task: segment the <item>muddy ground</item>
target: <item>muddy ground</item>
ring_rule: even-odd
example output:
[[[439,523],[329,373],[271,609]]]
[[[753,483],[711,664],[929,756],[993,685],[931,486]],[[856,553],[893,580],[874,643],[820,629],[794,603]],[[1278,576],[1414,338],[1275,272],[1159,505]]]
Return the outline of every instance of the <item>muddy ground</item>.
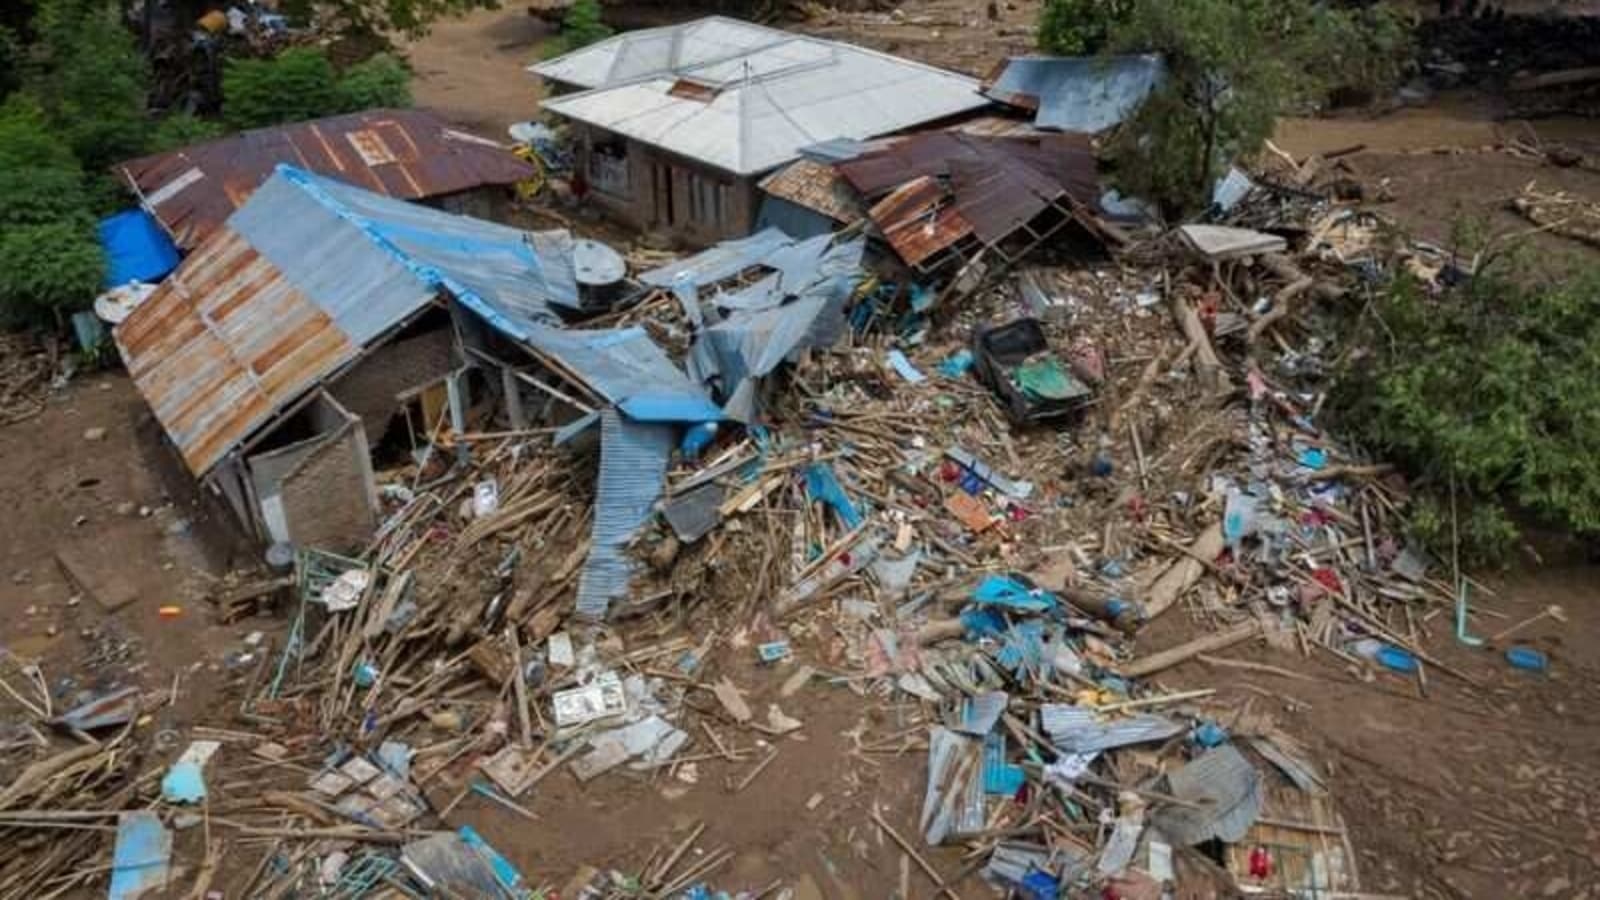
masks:
[[[1477,602],[1490,621],[1510,623],[1557,603],[1570,623],[1542,622],[1522,636],[1552,658],[1547,677],[1517,672],[1492,653],[1460,646],[1446,621],[1430,621],[1425,646],[1460,675],[1432,674],[1426,687],[1388,674],[1369,681],[1336,658],[1251,649],[1233,655],[1294,671],[1298,677],[1187,665],[1160,677],[1172,687],[1215,686],[1229,702],[1270,711],[1331,767],[1333,794],[1349,825],[1368,891],[1435,898],[1600,898],[1600,766],[1600,597],[1600,571],[1584,564],[1524,559],[1514,573],[1498,575]],[[108,373],[77,378],[35,419],[0,430],[0,605],[0,648],[43,660],[46,674],[86,690],[124,677],[177,694],[148,727],[178,731],[193,723],[228,724],[239,695],[236,680],[252,631],[281,634],[285,620],[271,615],[218,625],[204,598],[217,576],[255,561],[230,538],[211,501],[196,494],[123,375]],[[745,791],[731,795],[725,783],[747,765],[700,760],[691,781],[615,774],[585,786],[562,775],[531,794],[532,823],[473,796],[450,821],[473,824],[535,880],[559,884],[579,866],[634,868],[656,847],[697,820],[708,823],[702,846],[729,844],[738,853],[718,883],[755,887],[780,879],[800,885],[799,897],[882,898],[897,895],[902,856],[867,824],[874,807],[909,833],[920,800],[923,754],[867,754],[853,750],[853,731],[890,732],[907,707],[816,682],[784,709],[807,723],[799,738],[784,740],[778,761]],[[1600,134],[1591,123],[1501,121],[1491,100],[1465,95],[1392,115],[1285,121],[1277,143],[1296,156],[1365,144],[1348,162],[1364,184],[1394,196],[1382,209],[1421,235],[1443,241],[1457,216],[1482,215],[1497,232],[1527,229],[1503,202],[1529,180],[1600,198],[1600,174],[1532,163],[1487,149],[1513,133],[1600,147]],[[419,102],[491,137],[537,112],[536,86],[523,72],[548,32],[518,6],[447,22],[409,49]],[[969,0],[904,3],[902,15],[822,16],[799,27],[979,72],[1002,53],[1027,49],[1033,4],[1000,3],[996,22]],[[98,543],[115,549],[115,580],[136,598],[111,613],[64,578],[54,558],[63,547]],[[1141,653],[1177,643],[1202,627],[1177,610],[1138,637]],[[788,672],[751,666],[734,672],[757,706],[774,694]],[[219,886],[243,879],[263,852],[252,847],[226,859]],[[1540,254],[1584,253],[1563,238],[1538,236]],[[946,873],[963,868],[958,850],[927,854]],[[985,894],[975,876],[955,886],[971,897]],[[925,882],[913,876],[911,896],[927,896]],[[15,711],[0,697],[0,719]]]

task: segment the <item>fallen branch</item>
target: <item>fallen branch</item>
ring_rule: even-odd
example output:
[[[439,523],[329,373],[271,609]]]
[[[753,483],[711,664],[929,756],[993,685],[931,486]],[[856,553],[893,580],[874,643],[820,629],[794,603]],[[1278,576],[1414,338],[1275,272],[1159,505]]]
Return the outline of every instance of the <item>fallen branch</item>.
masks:
[[[1193,640],[1139,659],[1121,667],[1121,674],[1131,678],[1144,677],[1177,665],[1198,656],[1227,648],[1258,636],[1261,628],[1260,621],[1252,619],[1227,629],[1202,636]]]

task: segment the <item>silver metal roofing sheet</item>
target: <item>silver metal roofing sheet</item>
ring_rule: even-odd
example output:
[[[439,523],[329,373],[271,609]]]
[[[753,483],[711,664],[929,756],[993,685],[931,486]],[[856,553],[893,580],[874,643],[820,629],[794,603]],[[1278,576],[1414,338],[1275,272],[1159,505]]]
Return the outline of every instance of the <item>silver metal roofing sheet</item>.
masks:
[[[613,405],[642,394],[657,395],[672,393],[701,397],[706,396],[671,360],[642,327],[604,330],[567,330],[535,325],[529,328],[524,337],[528,344],[561,362],[569,372],[583,381],[586,387]]]
[[[985,106],[975,79],[844,43],[791,35],[738,56],[544,101],[543,108],[742,176],[764,172],[798,157],[802,149],[831,139],[862,139],[886,134]],[[692,95],[674,89],[684,79],[707,88]]]
[[[980,766],[970,766],[963,781],[954,777],[964,758],[981,756],[982,749],[980,741],[962,736],[941,726],[935,726],[930,732],[927,782],[920,826],[929,845],[939,845],[948,837],[977,833],[984,828],[986,821],[985,797]]]
[[[731,277],[759,264],[778,249],[794,242],[793,238],[774,228],[770,228],[744,238],[723,242],[692,256],[672,262],[641,274],[640,281],[654,287],[671,288],[679,277],[688,276],[697,286],[708,286]]]
[[[994,100],[1036,111],[1034,124],[1042,128],[1093,133],[1115,126],[1132,114],[1164,77],[1164,62],[1154,54],[1110,57],[1021,57],[1009,59],[998,77],[983,92]]]
[[[1154,815],[1154,824],[1173,841],[1185,845],[1200,844],[1215,837],[1227,843],[1235,843],[1243,839],[1260,814],[1263,802],[1262,780],[1259,771],[1231,744],[1225,744],[1208,751],[1167,776],[1171,793],[1193,806],[1162,806]]]
[[[576,609],[580,615],[593,620],[603,619],[613,601],[627,594],[637,563],[627,552],[627,546],[639,528],[649,520],[655,502],[662,492],[670,455],[676,443],[677,429],[670,426],[631,423],[612,407],[601,413],[601,454],[589,555],[580,577]]]
[[[627,32],[549,60],[529,66],[527,70],[549,79],[591,88],[670,73],[746,54],[755,49],[776,43],[790,37],[785,32],[726,17],[712,16],[681,24]]]
[[[316,303],[356,345],[364,345],[424,307],[438,292],[418,279],[398,258],[383,252],[337,212],[290,179],[279,175],[269,179],[229,221],[229,225],[278,270],[284,278]]]
[[[1039,711],[1041,728],[1057,749],[1065,753],[1083,754],[1135,744],[1163,740],[1183,732],[1183,724],[1161,716],[1142,714],[1120,717],[1108,717],[1086,708],[1064,704],[1042,704]]]
[[[133,379],[194,474],[202,475],[275,415],[356,356],[359,350],[424,308],[443,288],[494,327],[517,337],[540,322],[555,319],[546,302],[576,293],[569,253],[560,253],[561,241],[532,244],[522,232],[385,197],[285,166],[280,169],[138,309],[116,330],[116,340]]]
[[[578,290],[571,260],[572,241],[563,234],[537,236],[513,228],[389,198],[297,170],[284,169],[286,175],[364,232],[369,240],[400,260],[417,278],[433,286],[446,289],[497,327],[517,338],[531,324],[560,321],[548,304],[578,305]]]

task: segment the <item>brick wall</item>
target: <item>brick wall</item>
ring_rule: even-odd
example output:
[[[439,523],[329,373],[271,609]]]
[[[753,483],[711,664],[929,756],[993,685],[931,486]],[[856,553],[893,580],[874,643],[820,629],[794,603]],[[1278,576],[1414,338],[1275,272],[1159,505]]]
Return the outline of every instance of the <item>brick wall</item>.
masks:
[[[344,425],[304,456],[282,479],[281,496],[291,542],[300,547],[312,547],[339,552],[349,552],[359,549],[371,536],[376,526],[367,444],[359,424],[352,421]]]
[[[447,327],[393,342],[376,350],[331,387],[330,392],[340,405],[361,420],[368,443],[377,443],[389,418],[400,409],[395,397],[406,391],[432,383],[447,374],[453,367],[452,333]]]

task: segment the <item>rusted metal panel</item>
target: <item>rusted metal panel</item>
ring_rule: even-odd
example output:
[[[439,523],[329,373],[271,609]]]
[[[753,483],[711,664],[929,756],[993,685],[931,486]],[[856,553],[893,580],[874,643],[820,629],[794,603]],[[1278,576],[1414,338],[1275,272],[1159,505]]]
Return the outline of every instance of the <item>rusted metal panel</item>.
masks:
[[[308,387],[356,356],[358,348],[316,304],[294,287],[238,235],[223,226],[113,332],[132,379],[196,476],[205,474],[234,447]]]
[[[1099,193],[1097,166],[1088,137],[1079,134],[1037,134],[1004,137],[944,131],[910,136],[887,147],[835,166],[842,177],[865,194],[877,195],[890,188],[894,189],[872,209],[870,216],[903,260],[917,266],[971,234],[986,244],[998,243],[1053,205],[1095,207]]]
[[[374,110],[251,131],[119,164],[118,171],[140,191],[148,205],[183,249],[195,248],[272,175],[276,165],[286,163],[385,195],[410,200],[441,196],[488,185],[509,185],[535,175],[533,167],[494,142],[451,129],[435,115],[419,110]]]
[[[854,188],[829,164],[802,158],[770,176],[760,184],[761,189],[771,196],[789,201],[843,223],[854,222],[864,214],[864,208]]]
[[[949,201],[944,188],[931,176],[923,176],[909,182],[887,196],[872,208],[870,217],[899,256],[910,265],[919,265],[972,233],[972,226]]]

